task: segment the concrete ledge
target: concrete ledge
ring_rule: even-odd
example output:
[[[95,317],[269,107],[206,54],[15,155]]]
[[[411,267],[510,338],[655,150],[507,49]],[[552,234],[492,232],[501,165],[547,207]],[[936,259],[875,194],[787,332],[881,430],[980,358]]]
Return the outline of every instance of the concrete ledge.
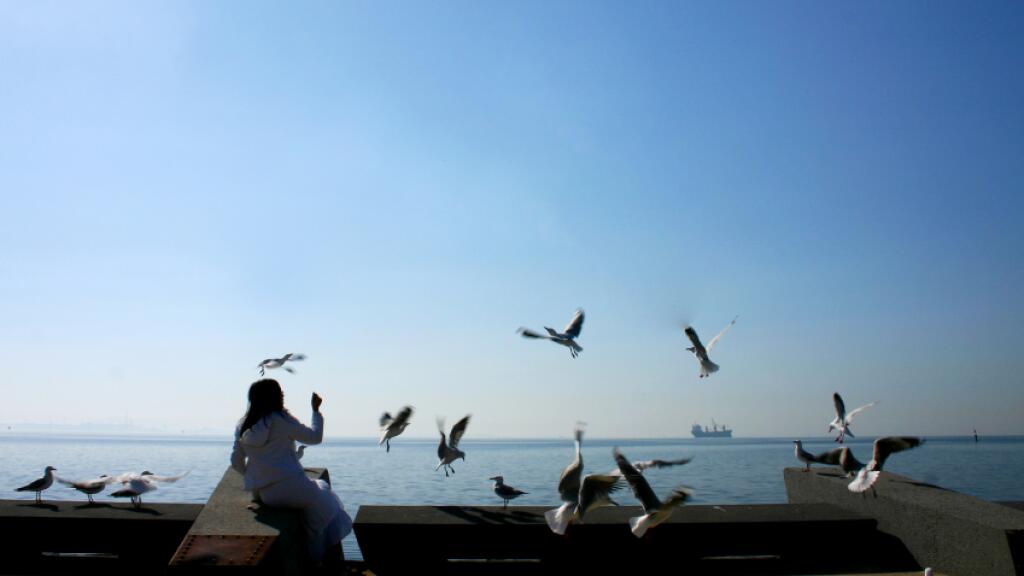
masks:
[[[83,501],[47,501],[38,505],[29,500],[1,500],[0,508],[0,572],[80,572],[88,567],[115,566],[119,570],[128,569],[160,572],[174,553],[177,544],[187,532],[203,507],[199,504],[171,504],[145,503],[138,510],[127,503],[110,503],[99,501],[94,504]]]
[[[857,494],[846,489],[850,479],[842,478],[838,469],[816,468],[804,473],[803,468],[787,468],[784,473],[789,502],[796,504],[826,502],[850,511],[877,519],[879,530],[899,538],[921,566],[929,566],[941,572],[956,575],[1024,575],[1024,512],[1014,507],[985,501],[963,494],[901,476],[883,472],[873,491]]]
[[[633,573],[648,569],[661,571],[667,561],[675,572],[684,569],[696,573],[811,573],[834,572],[834,566],[852,571],[879,568],[894,570],[914,569],[918,567],[898,542],[877,533],[875,520],[827,504],[775,505],[683,506],[669,520],[638,540],[629,531],[627,519],[642,514],[639,507],[602,508],[589,514],[585,524],[572,525],[563,537],[550,532],[542,514],[553,507],[397,506],[361,506],[353,525],[365,562],[374,573],[385,574],[432,570],[448,573],[462,569],[469,573],[608,572],[613,569]],[[836,540],[867,551],[838,562],[832,554]],[[505,570],[496,569],[503,562]]]
[[[244,482],[241,474],[229,467],[199,515],[180,543],[169,565],[174,574],[221,572],[227,567],[233,572],[244,571],[280,574],[298,574],[307,570],[306,560],[308,555],[301,511],[259,505],[253,502],[251,493],[243,488]],[[305,469],[309,478],[329,480],[327,469]]]

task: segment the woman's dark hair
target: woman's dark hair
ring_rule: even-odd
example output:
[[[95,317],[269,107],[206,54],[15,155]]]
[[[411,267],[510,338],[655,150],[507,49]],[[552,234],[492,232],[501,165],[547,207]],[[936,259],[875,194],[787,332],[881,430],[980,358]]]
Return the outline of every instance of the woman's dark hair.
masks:
[[[273,379],[263,379],[253,383],[250,387],[248,394],[249,406],[239,431],[239,436],[249,429],[263,418],[277,412],[284,412],[283,399],[283,393],[278,382]]]

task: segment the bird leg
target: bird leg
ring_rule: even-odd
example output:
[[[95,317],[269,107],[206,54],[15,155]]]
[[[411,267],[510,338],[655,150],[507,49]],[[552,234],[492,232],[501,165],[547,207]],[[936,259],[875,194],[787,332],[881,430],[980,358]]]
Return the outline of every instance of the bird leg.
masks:
[[[95,503],[94,502],[93,497],[91,494],[87,494],[88,502],[91,504]]]
[[[390,449],[389,439],[386,439],[385,441],[386,449],[386,453],[389,453]]]

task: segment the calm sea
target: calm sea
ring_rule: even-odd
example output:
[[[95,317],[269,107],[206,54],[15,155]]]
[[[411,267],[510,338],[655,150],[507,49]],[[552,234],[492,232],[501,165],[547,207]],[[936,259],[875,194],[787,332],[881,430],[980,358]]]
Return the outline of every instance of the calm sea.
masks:
[[[389,454],[372,439],[331,439],[307,449],[303,465],[329,468],[332,482],[353,518],[361,504],[423,504],[500,505],[487,478],[503,474],[506,483],[528,492],[514,504],[557,506],[557,480],[573,455],[572,439],[538,440],[463,441],[466,461],[457,461],[451,478],[434,469],[437,462],[436,441],[399,438],[394,441]],[[185,480],[164,486],[150,496],[153,501],[204,503],[227,468],[231,444],[230,438],[21,435],[0,434],[0,490],[4,499],[32,499],[34,494],[17,492],[13,489],[41,476],[45,465],[56,466],[59,476],[77,480],[146,469],[164,475],[192,472]],[[587,473],[613,470],[612,447],[617,445],[631,460],[693,458],[689,465],[645,473],[657,493],[665,494],[680,483],[695,489],[695,504],[778,503],[786,501],[782,468],[796,466],[791,439],[742,439],[607,440],[587,438],[584,442],[584,460]],[[930,438],[922,448],[893,456],[885,469],[989,500],[1024,500],[1024,437],[983,437],[977,445],[971,438]],[[80,499],[76,491],[56,484],[44,494],[47,499]],[[856,439],[849,443],[858,459],[870,460],[870,439]],[[835,447],[830,439],[805,440],[805,449],[814,453]],[[352,535],[345,542],[348,557],[360,557]],[[628,490],[617,497],[621,504],[636,504]]]

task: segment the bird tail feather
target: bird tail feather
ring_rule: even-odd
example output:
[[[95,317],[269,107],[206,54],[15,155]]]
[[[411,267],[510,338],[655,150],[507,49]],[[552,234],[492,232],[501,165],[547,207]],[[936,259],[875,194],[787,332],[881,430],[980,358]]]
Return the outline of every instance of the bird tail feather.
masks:
[[[880,475],[880,471],[870,471],[865,467],[859,471],[853,481],[848,485],[848,489],[852,492],[861,493],[871,488],[878,479]]]
[[[573,504],[568,502],[562,504],[559,508],[546,511],[544,515],[548,525],[553,532],[563,536],[572,517],[571,511]]]
[[[637,517],[633,517],[629,519],[629,524],[631,531],[637,538],[641,538],[652,525],[652,521],[655,516],[651,514]]]

